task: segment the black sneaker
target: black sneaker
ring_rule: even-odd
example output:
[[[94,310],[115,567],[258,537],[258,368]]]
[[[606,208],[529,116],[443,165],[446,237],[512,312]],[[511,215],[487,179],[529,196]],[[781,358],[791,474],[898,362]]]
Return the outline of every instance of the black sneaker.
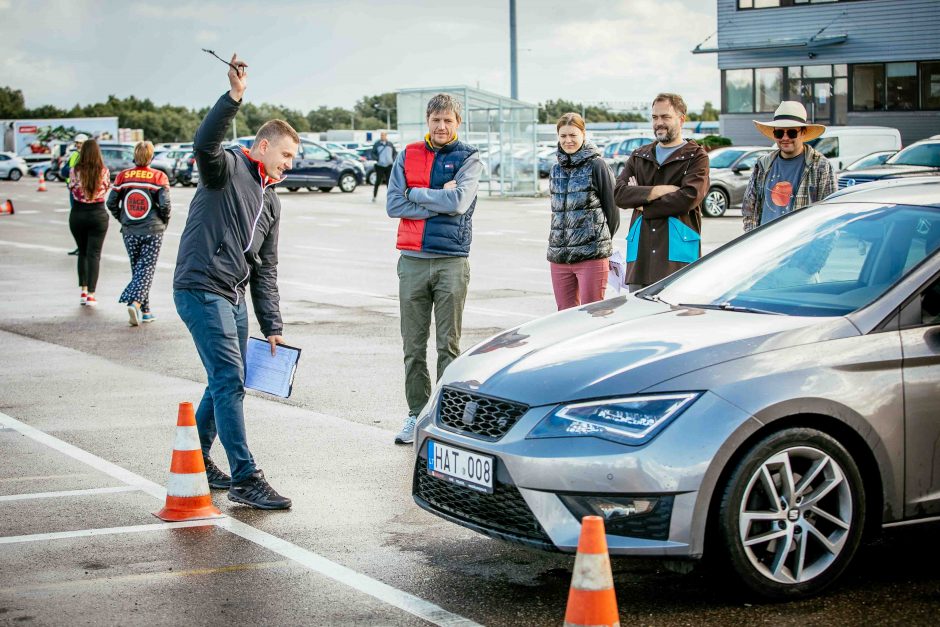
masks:
[[[243,482],[231,486],[228,493],[229,500],[260,509],[289,509],[292,504],[291,500],[278,494],[268,483],[264,477],[263,473],[259,468]]]
[[[211,458],[204,456],[207,477],[210,488],[217,489],[229,489],[231,485],[231,478],[215,465]]]

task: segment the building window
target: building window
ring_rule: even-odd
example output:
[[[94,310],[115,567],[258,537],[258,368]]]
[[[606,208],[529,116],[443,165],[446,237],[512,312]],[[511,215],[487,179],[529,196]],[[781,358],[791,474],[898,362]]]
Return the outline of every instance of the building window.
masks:
[[[773,112],[780,103],[782,99],[783,83],[783,68],[757,68],[755,71],[755,83],[757,90],[757,112]]]
[[[857,111],[865,111],[884,110],[885,106],[884,97],[885,85],[884,64],[865,64],[863,65],[854,65],[852,69],[852,78],[853,86],[852,93],[853,99],[852,110]]]
[[[921,88],[921,101],[923,109],[940,109],[940,62],[926,62],[920,64]]]
[[[741,69],[739,70],[725,70],[725,87],[724,96],[725,108],[728,113],[738,113],[753,112],[754,108],[753,87],[753,69]]]
[[[830,4],[834,2],[839,2],[854,1],[856,0],[738,0],[737,5],[739,10],[786,7],[806,5],[809,4]]]
[[[913,62],[907,63],[886,63],[886,79],[887,93],[886,102],[888,110],[913,110],[917,108],[917,64]]]

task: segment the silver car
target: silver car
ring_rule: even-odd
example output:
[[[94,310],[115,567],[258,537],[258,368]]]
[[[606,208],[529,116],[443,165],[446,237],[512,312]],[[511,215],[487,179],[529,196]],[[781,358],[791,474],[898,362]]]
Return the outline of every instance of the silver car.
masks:
[[[0,178],[5,178],[13,181],[17,181],[21,178],[26,175],[29,166],[24,159],[11,152],[0,152]]]
[[[416,424],[413,496],[419,507],[488,536],[546,550],[575,552],[583,515],[603,516],[611,554],[666,558],[674,562],[717,556],[754,593],[773,598],[795,598],[816,593],[843,573],[866,534],[885,527],[937,520],[940,510],[940,182],[857,191],[786,216],[751,232],[647,289],[558,313],[508,330],[470,349],[447,368]]]
[[[758,159],[772,150],[771,148],[756,146],[721,147],[709,152],[710,184],[703,205],[703,214],[707,217],[720,217],[730,208],[740,206],[754,166]]]

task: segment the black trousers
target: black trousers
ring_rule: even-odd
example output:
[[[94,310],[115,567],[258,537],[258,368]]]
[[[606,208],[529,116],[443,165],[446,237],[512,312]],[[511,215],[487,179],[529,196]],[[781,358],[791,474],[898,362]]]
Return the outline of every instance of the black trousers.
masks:
[[[109,223],[109,218],[103,202],[95,203],[86,203],[75,201],[69,216],[69,226],[78,248],[78,274],[79,286],[86,286],[91,294],[96,291],[102,249]]]
[[[384,179],[384,182],[387,186],[390,179],[390,175],[392,166],[383,166],[375,165],[375,175],[376,173],[373,195],[374,199],[377,195],[378,190]]]

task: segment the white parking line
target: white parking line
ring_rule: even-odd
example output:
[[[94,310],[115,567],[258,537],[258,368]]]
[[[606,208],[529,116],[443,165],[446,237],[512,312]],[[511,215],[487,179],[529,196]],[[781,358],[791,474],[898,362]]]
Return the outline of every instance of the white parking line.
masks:
[[[65,208],[63,209],[54,209],[54,212],[59,213],[68,213],[70,212],[70,208]]]
[[[215,525],[291,560],[311,570],[436,625],[475,627],[477,623],[446,610],[435,604],[400,590],[334,562],[320,555],[234,519],[226,518],[220,519],[144,525],[4,537],[0,537],[0,544],[126,533],[153,531],[183,527]],[[0,412],[0,427],[11,429],[58,452],[77,460],[161,500],[165,500],[166,491],[162,486],[93,454],[61,440]]]
[[[161,531],[171,529],[213,525],[215,521],[211,520],[197,520],[190,521],[167,523],[157,523],[133,526],[91,529],[71,531],[14,536],[0,537],[0,545],[64,539],[118,534]]]
[[[41,213],[37,210],[15,210],[15,214],[13,215],[21,215],[36,214]]]
[[[131,486],[115,486],[111,487],[58,491],[53,492],[31,493],[0,496],[0,502],[25,500],[47,498],[54,498],[103,494],[108,494],[138,491],[138,488]]]

